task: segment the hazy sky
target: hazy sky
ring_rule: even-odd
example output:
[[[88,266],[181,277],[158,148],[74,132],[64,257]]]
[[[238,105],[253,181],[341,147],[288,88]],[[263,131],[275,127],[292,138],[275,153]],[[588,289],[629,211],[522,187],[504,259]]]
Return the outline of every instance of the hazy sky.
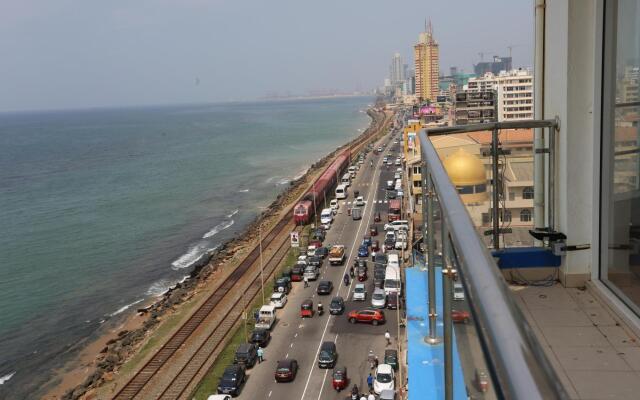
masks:
[[[533,0],[386,1],[368,0],[327,0],[321,1],[285,0],[1,0],[0,8],[0,110],[49,109],[241,100],[261,97],[270,91],[299,93],[319,89],[371,89],[383,83],[393,53],[400,52],[407,63],[412,64],[412,47],[424,25],[424,18],[430,17],[440,46],[441,71],[447,71],[452,64],[470,71],[479,60],[479,51],[485,52],[485,60],[495,54],[508,55],[507,45],[513,45],[514,66],[531,66],[533,56]]]

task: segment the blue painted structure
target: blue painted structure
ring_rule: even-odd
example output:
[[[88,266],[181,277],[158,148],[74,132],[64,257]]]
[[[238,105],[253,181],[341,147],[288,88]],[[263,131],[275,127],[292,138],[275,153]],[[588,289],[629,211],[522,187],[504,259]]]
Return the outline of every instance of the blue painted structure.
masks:
[[[415,267],[405,269],[406,277],[407,336],[408,342],[408,395],[410,400],[429,399],[444,399],[444,344],[430,345],[423,340],[428,334],[428,301],[427,272]],[[467,400],[465,384],[454,333],[453,346],[454,363],[453,367],[454,393],[454,400]],[[436,292],[438,317],[437,322],[437,333],[439,337],[443,337],[442,302],[442,277],[441,268],[436,267]]]
[[[550,248],[532,247],[525,247],[521,248],[509,248],[493,251],[492,252],[493,257],[499,258],[497,264],[500,269],[515,268],[555,267],[559,267],[561,264],[561,257],[553,254]]]

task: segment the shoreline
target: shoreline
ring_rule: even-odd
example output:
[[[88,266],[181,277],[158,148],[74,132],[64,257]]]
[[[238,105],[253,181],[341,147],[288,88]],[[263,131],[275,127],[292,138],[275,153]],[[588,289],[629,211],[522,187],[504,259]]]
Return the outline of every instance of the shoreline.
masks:
[[[162,294],[148,299],[123,312],[118,321],[97,331],[95,337],[79,343],[77,353],[61,367],[53,372],[52,377],[43,387],[43,399],[60,399],[95,398],[96,390],[117,379],[119,369],[137,355],[166,319],[185,311],[184,303],[190,302],[189,307],[193,306],[204,293],[219,280],[228,264],[233,263],[236,255],[240,254],[257,241],[257,225],[264,220],[269,224],[277,222],[282,216],[283,211],[294,204],[313,181],[337,154],[364,136],[377,134],[384,125],[387,114],[372,107],[366,111],[371,119],[368,127],[354,138],[329,153],[311,165],[289,182],[289,186],[276,196],[266,209],[234,236],[222,242],[216,249],[205,254],[189,267],[190,271],[187,278],[175,284]]]

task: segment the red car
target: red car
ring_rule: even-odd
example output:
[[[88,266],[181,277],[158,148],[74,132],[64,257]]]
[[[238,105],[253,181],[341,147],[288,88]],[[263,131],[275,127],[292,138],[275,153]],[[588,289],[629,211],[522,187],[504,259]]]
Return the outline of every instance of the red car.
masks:
[[[356,310],[349,312],[348,317],[349,322],[353,324],[357,322],[363,322],[372,323],[373,325],[377,325],[385,322],[385,318],[384,314],[381,310],[369,309],[365,309],[361,310]]]
[[[371,225],[370,228],[370,236],[372,236],[373,237],[378,235],[378,230],[376,225]]]
[[[374,240],[371,245],[371,250],[375,252],[379,251],[380,249],[379,242],[378,240]]]
[[[303,280],[303,275],[304,269],[303,267],[299,265],[295,265],[291,270],[291,281],[298,282]]]
[[[451,315],[452,319],[454,323],[468,323],[471,317],[469,312],[466,311],[452,310]]]
[[[278,382],[290,382],[294,380],[296,376],[298,368],[297,360],[293,359],[284,360],[278,361],[276,370],[275,375],[275,380]]]

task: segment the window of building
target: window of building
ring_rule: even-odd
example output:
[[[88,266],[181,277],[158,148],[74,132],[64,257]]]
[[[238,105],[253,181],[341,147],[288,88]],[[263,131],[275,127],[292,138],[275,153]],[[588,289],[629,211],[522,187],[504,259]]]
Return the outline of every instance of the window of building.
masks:
[[[640,75],[640,0],[606,0],[604,4],[604,32],[602,44],[602,92],[600,153],[600,218],[599,269],[600,279],[633,310],[640,315],[640,298],[636,295],[640,290],[639,270],[640,264],[640,197],[639,177],[640,173],[640,159],[637,150],[640,143],[640,126],[627,123],[640,113],[638,82]],[[630,142],[633,147],[625,147],[625,142]]]
[[[515,192],[510,191],[508,194],[508,198],[510,201],[514,201],[515,199]]]
[[[511,222],[512,218],[512,215],[510,210],[500,210],[500,221],[503,222]]]
[[[532,214],[530,210],[528,209],[522,209],[520,213],[520,221],[523,222],[530,222],[532,219]]]
[[[533,199],[534,197],[534,188],[532,187],[526,187],[524,188],[522,193],[523,199]]]
[[[413,169],[413,173],[416,174],[420,174],[421,172],[421,167],[419,166],[414,166]]]
[[[473,194],[474,187],[472,186],[457,186],[456,188],[459,194]]]
[[[482,213],[482,224],[485,225],[490,224],[492,220],[491,215],[490,213]]]
[[[422,181],[418,180],[414,180],[416,181],[413,181],[413,187],[420,188],[418,187],[422,187]]]

